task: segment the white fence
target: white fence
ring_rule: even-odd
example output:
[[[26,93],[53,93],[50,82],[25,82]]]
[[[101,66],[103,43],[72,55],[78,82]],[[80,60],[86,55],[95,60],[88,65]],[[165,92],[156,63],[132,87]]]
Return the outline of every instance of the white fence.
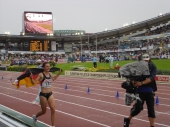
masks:
[[[74,71],[65,71],[65,75],[69,76],[82,77],[91,78],[95,78],[110,79],[122,79],[118,77],[118,73],[110,73],[104,72],[106,73],[102,72],[88,72]],[[155,78],[156,81],[159,82],[168,82],[166,83],[170,82],[170,76],[166,75],[157,75]]]

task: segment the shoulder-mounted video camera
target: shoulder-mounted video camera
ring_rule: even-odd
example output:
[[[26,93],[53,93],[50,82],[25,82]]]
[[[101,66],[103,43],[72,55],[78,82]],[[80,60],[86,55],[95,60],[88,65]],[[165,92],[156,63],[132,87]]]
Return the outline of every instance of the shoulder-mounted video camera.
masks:
[[[140,101],[141,102],[140,98],[137,96],[136,91],[136,87],[133,86],[132,81],[134,82],[137,81],[142,81],[146,79],[146,78],[150,76],[149,67],[148,68],[148,63],[144,61],[137,61],[139,62],[135,62],[127,64],[123,66],[119,69],[118,76],[121,77],[125,77],[126,79],[126,81],[121,84],[121,87],[125,89],[126,90],[125,99],[125,103],[126,105],[130,105],[133,101],[134,100]]]

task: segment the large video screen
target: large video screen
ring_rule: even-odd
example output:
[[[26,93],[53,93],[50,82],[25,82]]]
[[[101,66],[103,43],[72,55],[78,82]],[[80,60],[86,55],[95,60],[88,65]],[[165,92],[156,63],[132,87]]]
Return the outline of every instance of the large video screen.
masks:
[[[44,33],[42,34],[47,33],[53,33],[53,29],[52,16],[52,12],[24,12],[24,21],[25,33]]]

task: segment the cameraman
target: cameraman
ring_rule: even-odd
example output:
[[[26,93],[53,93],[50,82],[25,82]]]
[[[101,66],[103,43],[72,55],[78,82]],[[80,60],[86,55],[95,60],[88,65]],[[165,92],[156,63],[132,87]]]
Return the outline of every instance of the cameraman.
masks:
[[[154,107],[154,92],[156,87],[155,87],[153,87],[154,85],[153,85],[155,82],[155,86],[156,86],[156,83],[154,77],[155,79],[156,73],[156,67],[152,61],[151,61],[149,56],[148,54],[144,54],[142,57],[143,60],[147,62],[148,62],[148,64],[150,72],[150,77],[145,79],[146,80],[138,81],[132,81],[132,84],[136,87],[136,91],[142,101],[143,102],[138,102],[134,104],[132,110],[131,108],[131,112],[128,118],[124,118],[124,127],[129,127],[130,121],[133,117],[139,114],[143,109],[144,102],[146,101],[146,103],[148,111],[148,116],[150,123],[150,127],[154,127],[155,112]]]

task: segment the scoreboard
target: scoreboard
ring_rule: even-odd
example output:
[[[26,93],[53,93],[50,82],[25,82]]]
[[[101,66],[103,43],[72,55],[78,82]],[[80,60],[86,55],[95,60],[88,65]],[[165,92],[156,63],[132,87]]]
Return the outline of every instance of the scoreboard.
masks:
[[[50,45],[49,41],[31,41],[30,44],[30,51],[52,51],[50,49]]]
[[[42,43],[39,41],[31,41],[30,44],[30,51],[43,51],[42,47]]]
[[[26,51],[37,51],[35,52],[40,51],[51,51],[51,42],[48,40],[31,40],[27,42],[23,42],[23,50]]]

